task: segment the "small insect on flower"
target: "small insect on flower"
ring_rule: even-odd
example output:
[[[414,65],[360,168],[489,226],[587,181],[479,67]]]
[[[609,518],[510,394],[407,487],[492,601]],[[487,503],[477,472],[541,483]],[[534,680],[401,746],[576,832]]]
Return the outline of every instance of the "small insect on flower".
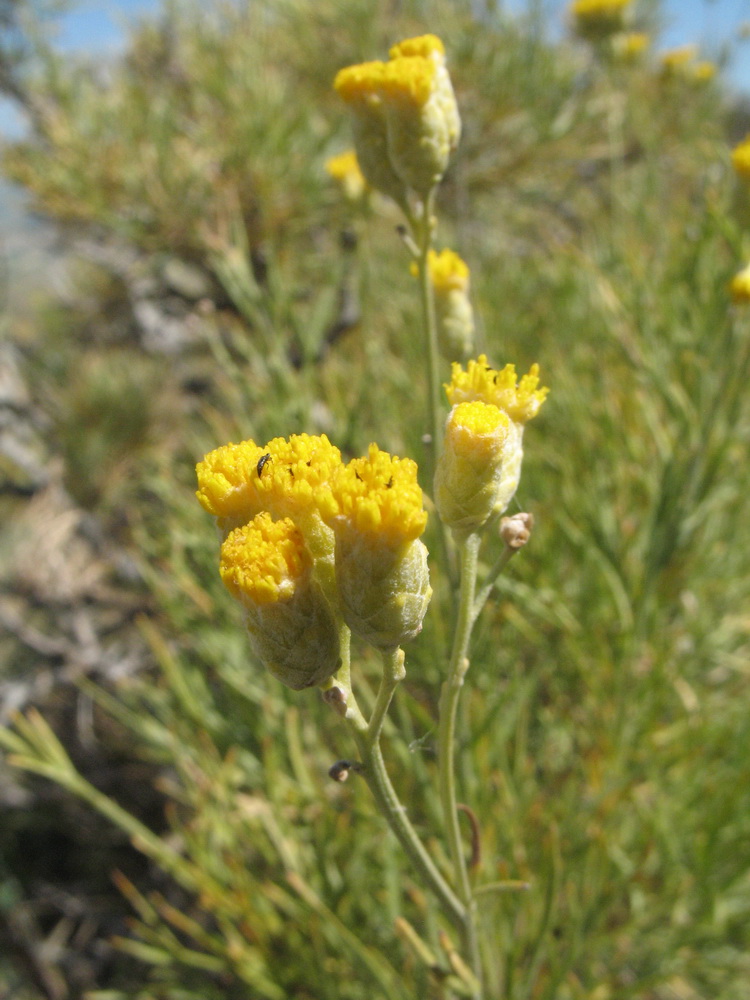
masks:
[[[260,478],[263,470],[267,462],[271,461],[272,457],[270,453],[266,453],[259,459],[257,465],[256,469],[258,477]]]

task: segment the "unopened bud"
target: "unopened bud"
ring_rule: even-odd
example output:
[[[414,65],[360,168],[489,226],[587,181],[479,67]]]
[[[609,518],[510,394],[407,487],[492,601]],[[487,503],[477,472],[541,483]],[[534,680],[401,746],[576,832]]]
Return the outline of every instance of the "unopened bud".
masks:
[[[522,548],[529,541],[534,522],[533,513],[521,512],[511,516],[503,517],[500,522],[500,536],[509,548],[515,550]]]

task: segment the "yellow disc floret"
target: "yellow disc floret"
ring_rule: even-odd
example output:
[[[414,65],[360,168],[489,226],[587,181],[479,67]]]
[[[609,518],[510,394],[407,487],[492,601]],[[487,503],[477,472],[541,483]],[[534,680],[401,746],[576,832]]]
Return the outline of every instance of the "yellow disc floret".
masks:
[[[389,51],[389,55],[392,60],[400,57],[415,56],[427,57],[435,53],[444,56],[445,52],[444,44],[439,37],[433,34],[427,34],[422,36],[407,39],[393,46]]]
[[[220,568],[221,578],[232,595],[244,603],[248,601],[261,605],[287,600],[292,597],[299,582],[309,570],[310,562],[302,535],[289,518],[274,522],[269,513],[258,514],[247,526],[233,529],[221,547]]]
[[[477,360],[470,360],[465,371],[459,363],[453,363],[451,383],[445,386],[450,405],[477,400],[492,404],[502,410],[516,423],[524,423],[536,416],[549,391],[546,387],[539,388],[539,366],[534,364],[526,375],[517,384],[515,366],[510,364],[498,371],[489,366],[486,355],[480,355]]]
[[[394,457],[371,443],[367,457],[354,459],[340,471],[329,496],[329,503],[323,517],[330,522],[341,519],[347,521],[351,530],[385,546],[396,546],[420,537],[426,525],[427,515],[423,507],[422,491],[417,482],[417,465],[413,460]]]
[[[750,181],[750,134],[748,134],[742,142],[733,150],[731,158],[733,166],[738,175],[744,179]]]

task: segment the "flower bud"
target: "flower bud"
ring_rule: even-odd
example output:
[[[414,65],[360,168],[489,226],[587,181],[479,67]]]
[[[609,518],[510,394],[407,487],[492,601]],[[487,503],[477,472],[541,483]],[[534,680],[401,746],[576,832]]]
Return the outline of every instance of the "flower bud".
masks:
[[[399,459],[382,452],[373,443],[366,458],[355,459],[342,468],[330,491],[328,509],[322,514],[335,532],[336,580],[344,619],[353,632],[378,648],[386,649],[395,647],[419,634],[432,592],[429,582],[426,547],[418,540],[426,524],[426,514],[422,506],[422,493],[416,478],[416,463],[408,459]]]
[[[434,500],[441,519],[452,530],[473,531],[485,524],[488,520],[506,509],[517,489],[521,471],[523,425],[515,423],[495,405],[478,401],[460,403],[453,407],[447,419],[444,446],[437,464],[434,488]]]
[[[312,562],[301,533],[289,518],[276,522],[265,512],[258,515],[248,524],[230,532],[221,549],[220,571],[223,582],[245,610],[247,627],[254,652],[275,677],[294,691],[321,684],[334,674],[340,665],[339,634],[336,620],[312,572]]]

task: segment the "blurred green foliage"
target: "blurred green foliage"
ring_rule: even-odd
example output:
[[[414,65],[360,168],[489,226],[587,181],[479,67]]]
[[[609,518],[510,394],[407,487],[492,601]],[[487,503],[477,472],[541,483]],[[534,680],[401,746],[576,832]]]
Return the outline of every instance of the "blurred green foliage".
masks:
[[[51,401],[52,424],[74,498],[126,529],[156,610],[142,625],[156,668],[108,690],[84,681],[84,692],[131,732],[135,754],[150,761],[168,805],[163,839],[132,825],[78,777],[39,719],[2,738],[29,768],[52,777],[119,823],[180,888],[154,890],[118,879],[135,915],[121,948],[149,970],[140,984],[90,992],[89,999],[443,997],[449,989],[394,928],[404,916],[447,970],[434,916],[355,776],[342,786],[326,778],[329,765],[353,752],[341,725],[313,693],[291,694],[250,664],[239,616],[217,577],[214,526],[193,500],[193,465],[205,451],[227,440],[324,431],[347,453],[369,443],[420,459],[425,393],[415,291],[387,203],[359,209],[345,203],[323,171],[325,158],[349,145],[346,119],[329,86],[338,67],[384,54],[392,41],[429,30],[445,39],[466,133],[440,196],[439,246],[453,245],[469,263],[485,346],[494,363],[539,361],[552,396],[529,432],[519,504],[538,520],[531,545],[513,562],[480,626],[466,698],[460,795],[480,817],[483,856],[476,884],[521,879],[529,890],[485,893],[481,914],[495,927],[494,995],[512,1000],[745,1000],[749,981],[750,867],[748,535],[747,531],[749,320],[729,307],[726,287],[740,260],[742,233],[725,132],[728,111],[720,83],[663,78],[649,61],[618,65],[568,43],[551,43],[540,14],[516,21],[468,3],[271,0],[199,9],[174,5],[135,32],[123,59],[104,70],[49,52],[34,83],[44,112],[29,139],[5,150],[5,171],[29,189],[39,209],[78,233],[85,226],[135,246],[155,268],[165,254],[199,267],[222,288],[202,317],[200,342],[174,362],[147,356],[133,342],[104,343],[96,303],[112,302],[102,279],[92,281],[94,307],[49,311],[28,345],[29,378]],[[395,783],[442,864],[432,745],[446,625],[435,616],[407,653],[407,680],[391,712],[386,750]],[[362,312],[346,336],[327,342],[345,291]],[[362,654],[356,682],[370,701],[378,669]]]

